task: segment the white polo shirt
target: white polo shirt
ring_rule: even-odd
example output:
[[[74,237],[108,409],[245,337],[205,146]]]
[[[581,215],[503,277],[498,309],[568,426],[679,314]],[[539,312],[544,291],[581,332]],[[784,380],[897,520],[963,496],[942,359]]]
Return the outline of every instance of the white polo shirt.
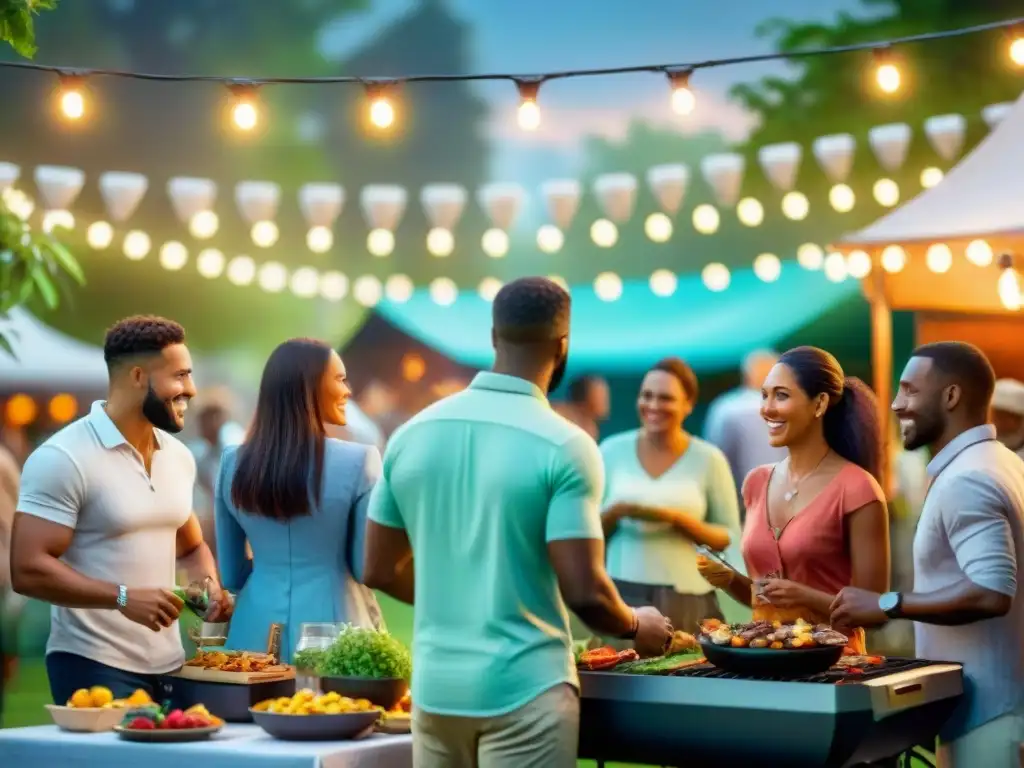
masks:
[[[176,577],[176,533],[191,515],[196,464],[186,445],[165,432],[155,430],[158,446],[148,476],[141,455],[128,444],[99,401],[93,404],[90,413],[53,435],[30,455],[23,469],[17,510],[74,529],[73,540],[61,560],[84,576],[133,588],[174,587]],[[129,620],[116,610],[52,607],[48,653],[67,651],[115,668],[141,674],[161,674],[174,670],[185,661],[177,623],[157,633]]]

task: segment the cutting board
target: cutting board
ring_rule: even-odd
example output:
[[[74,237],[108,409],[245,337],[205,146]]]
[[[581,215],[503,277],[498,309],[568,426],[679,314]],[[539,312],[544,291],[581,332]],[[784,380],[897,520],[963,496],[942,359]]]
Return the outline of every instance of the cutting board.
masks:
[[[294,667],[289,665],[279,665],[259,672],[231,672],[192,666],[184,666],[171,676],[202,682],[244,685],[294,679],[296,672]]]

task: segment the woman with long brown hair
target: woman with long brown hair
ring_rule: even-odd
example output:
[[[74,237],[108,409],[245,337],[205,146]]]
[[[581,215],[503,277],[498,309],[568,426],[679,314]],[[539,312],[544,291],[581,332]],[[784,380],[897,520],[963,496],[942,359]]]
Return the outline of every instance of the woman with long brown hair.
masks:
[[[379,610],[371,593],[359,584],[368,497],[382,469],[378,449],[327,437],[327,425],[345,425],[345,405],[351,393],[341,358],[325,343],[305,338],[285,341],[271,354],[263,372],[254,419],[243,444],[224,451],[216,492],[215,516],[219,562],[225,587],[239,592],[226,646],[238,650],[263,650],[271,623],[284,623],[281,656],[286,662],[292,658],[302,622],[345,622],[367,626],[379,620]],[[251,563],[244,552],[247,539],[254,555]]]

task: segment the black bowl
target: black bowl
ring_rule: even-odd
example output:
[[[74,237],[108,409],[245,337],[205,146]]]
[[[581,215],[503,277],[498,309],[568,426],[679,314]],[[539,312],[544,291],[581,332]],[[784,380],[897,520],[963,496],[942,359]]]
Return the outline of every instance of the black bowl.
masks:
[[[379,719],[380,713],[376,711],[333,714],[297,715],[275,713],[250,710],[253,721],[271,736],[277,739],[295,741],[328,741],[352,739],[370,731]]]
[[[826,671],[842,658],[843,646],[817,646],[812,648],[800,649],[740,648],[716,645],[703,636],[699,641],[706,660],[720,669],[739,675],[754,677],[795,678],[818,674]]]
[[[398,678],[337,677],[322,677],[319,682],[324,693],[334,692],[342,696],[354,699],[367,699],[374,705],[382,707],[386,710],[394,709],[409,690],[408,680]]]

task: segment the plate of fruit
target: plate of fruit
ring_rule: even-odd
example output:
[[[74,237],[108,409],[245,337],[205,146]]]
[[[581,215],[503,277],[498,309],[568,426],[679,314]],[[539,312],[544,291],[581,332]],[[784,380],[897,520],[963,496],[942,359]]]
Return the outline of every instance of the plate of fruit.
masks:
[[[153,702],[146,690],[138,689],[125,699],[116,699],[110,689],[104,686],[95,686],[91,688],[76,690],[64,705],[45,705],[56,725],[63,730],[82,733],[110,731],[123,719],[124,711],[129,708],[145,706]]]
[[[186,710],[170,709],[169,703],[161,707],[154,704],[129,710],[125,713],[120,725],[114,728],[121,738],[128,741],[174,743],[205,740],[222,729],[224,724],[222,720],[210,714],[202,704],[198,704]]]
[[[318,695],[312,691],[306,689],[298,691],[294,696],[261,701],[249,710],[255,722],[272,737],[283,740],[303,741],[308,740],[343,740],[360,738],[371,733],[384,712],[383,708],[373,705],[369,700],[348,698],[333,692]]]

